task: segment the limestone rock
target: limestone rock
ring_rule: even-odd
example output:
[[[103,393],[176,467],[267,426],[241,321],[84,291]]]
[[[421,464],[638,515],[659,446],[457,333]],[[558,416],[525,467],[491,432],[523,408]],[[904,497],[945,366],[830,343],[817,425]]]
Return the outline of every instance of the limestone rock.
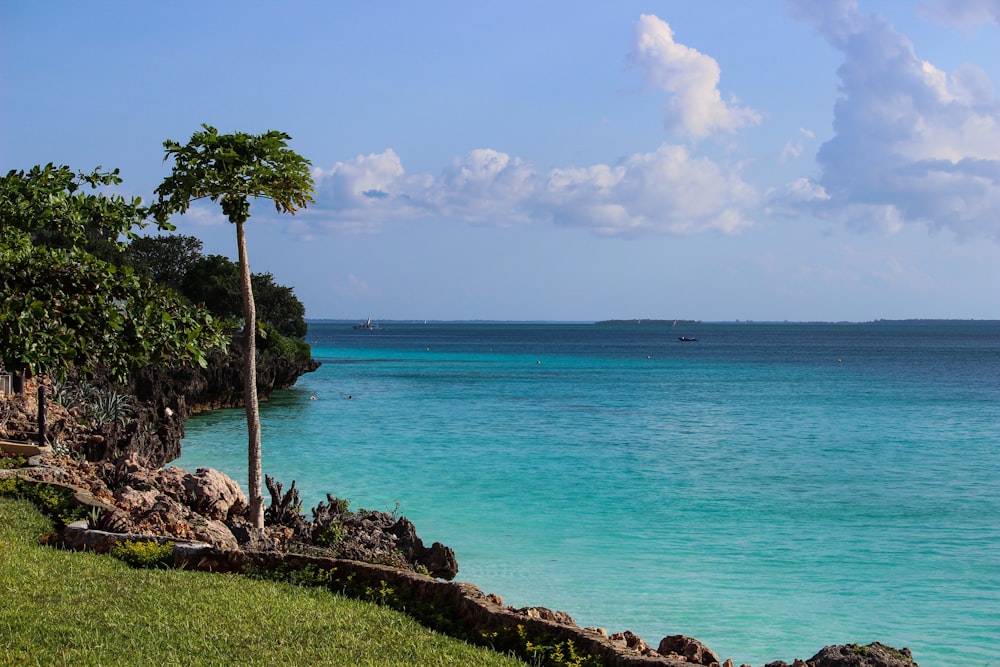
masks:
[[[195,511],[213,520],[225,520],[235,514],[242,514],[248,507],[248,500],[237,483],[222,472],[207,468],[199,468],[195,474],[188,474],[184,476],[182,484],[186,492],[187,505]]]
[[[642,655],[655,655],[657,652],[652,649],[643,639],[629,630],[623,632],[611,634],[609,639],[613,642],[625,645],[628,648]]]
[[[700,641],[683,635],[673,635],[662,638],[658,648],[659,653],[666,656],[673,654],[683,657],[687,662],[707,666],[714,664],[718,664],[720,660],[717,654]]]
[[[809,667],[917,667],[917,663],[913,659],[911,652],[907,648],[897,649],[876,642],[864,646],[860,646],[856,644],[829,646],[824,648],[806,662]]]
[[[226,550],[239,550],[239,545],[232,531],[223,522],[215,520],[209,520],[202,523],[197,523],[192,525],[192,532],[197,540],[210,544],[218,548]]]
[[[515,610],[519,613],[530,618],[538,618],[559,623],[564,625],[575,626],[575,622],[569,614],[563,611],[553,611],[545,607],[539,607],[526,607]]]

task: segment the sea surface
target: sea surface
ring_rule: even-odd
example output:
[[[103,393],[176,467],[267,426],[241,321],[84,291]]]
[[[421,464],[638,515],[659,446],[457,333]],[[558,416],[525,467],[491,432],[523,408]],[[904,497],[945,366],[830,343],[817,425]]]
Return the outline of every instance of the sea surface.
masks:
[[[636,632],[654,647],[670,633],[695,637],[737,664],[808,658],[826,644],[876,642],[910,648],[921,667],[1000,666],[1000,322],[878,322],[862,324],[634,323],[602,324],[387,323],[375,331],[354,330],[349,323],[311,323],[307,339],[322,367],[262,406],[264,471],[287,485],[294,479],[307,509],[334,493],[357,508],[398,511],[412,519],[425,543],[440,541],[456,549],[460,579],[502,596],[506,604],[566,610],[580,625]],[[221,410],[190,419],[179,466],[219,468],[246,485],[246,430],[243,410]]]

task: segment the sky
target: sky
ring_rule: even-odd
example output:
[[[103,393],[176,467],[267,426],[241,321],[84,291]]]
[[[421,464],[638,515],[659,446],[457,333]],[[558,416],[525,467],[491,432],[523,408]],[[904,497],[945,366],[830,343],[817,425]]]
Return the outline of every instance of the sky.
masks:
[[[278,214],[268,201],[255,201],[247,231],[251,268],[294,288],[311,318],[589,321],[614,318],[783,321],[861,321],[916,318],[1000,319],[1000,0],[548,0],[387,2],[23,2],[0,0],[0,168],[5,172],[52,162],[77,169],[120,168],[120,193],[149,200],[170,168],[161,145],[167,138],[184,143],[206,122],[224,132],[284,131],[292,148],[312,163],[317,202],[294,215]],[[236,256],[235,230],[212,202],[200,202],[176,222],[179,232],[203,239],[205,253]]]

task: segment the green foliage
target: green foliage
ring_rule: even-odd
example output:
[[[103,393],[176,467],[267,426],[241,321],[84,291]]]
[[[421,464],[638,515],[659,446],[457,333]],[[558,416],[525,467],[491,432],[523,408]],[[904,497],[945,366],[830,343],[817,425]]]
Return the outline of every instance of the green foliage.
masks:
[[[397,589],[384,580],[372,584],[359,581],[354,575],[341,572],[334,568],[326,569],[311,565],[297,570],[284,565],[274,570],[266,570],[250,567],[244,573],[254,578],[294,583],[301,586],[324,587],[346,596],[405,612],[429,628],[476,645],[488,647],[497,652],[515,655],[538,667],[600,667],[604,664],[600,656],[579,651],[571,639],[561,640],[554,636],[530,637],[523,624],[512,628],[503,627],[491,631],[469,628],[452,607],[418,599],[405,588]]]
[[[338,520],[333,520],[332,522],[317,533],[313,535],[312,540],[315,545],[322,547],[332,547],[338,544],[345,536],[346,530],[343,524]]]
[[[51,162],[44,167],[36,166],[27,171],[11,170],[0,182],[0,245],[9,247],[15,245],[24,246],[25,242],[63,249],[84,248],[95,239],[104,239],[115,243],[121,235],[134,236],[133,227],[143,227],[146,211],[138,197],[128,200],[119,195],[87,192],[103,187],[118,185],[122,182],[118,170],[104,171],[99,167],[90,173],[82,172],[76,173],[65,166],[55,166]]]
[[[245,222],[249,217],[249,199],[270,198],[278,212],[293,213],[313,202],[313,180],[309,169],[310,162],[287,147],[290,135],[274,130],[257,135],[242,132],[220,135],[216,128],[203,123],[203,131],[195,132],[186,146],[170,139],[164,142],[166,158],[175,160],[172,172],[156,190],[158,201],[152,206],[157,219],[164,223],[171,213],[185,213],[193,200],[207,198],[220,203],[224,213],[231,222]]]
[[[301,339],[305,337],[307,330],[304,305],[295,296],[292,288],[276,284],[273,275],[269,273],[253,274],[251,279],[258,319],[268,324],[284,336]]]
[[[311,357],[311,346],[301,338],[285,336],[266,323],[260,329],[260,348],[263,353],[286,359],[300,361],[308,361]]]
[[[217,316],[229,320],[239,320],[242,316],[242,304],[240,290],[239,268],[237,264],[223,255],[208,255],[197,259],[189,268],[187,273],[183,276],[181,292],[194,303],[202,303]]]
[[[336,580],[336,568],[326,569],[310,564],[300,568],[293,568],[283,565],[275,569],[260,568],[252,565],[246,565],[241,573],[250,578],[257,580],[283,582],[298,586],[315,587],[326,587]]]
[[[0,477],[0,497],[21,497],[21,490],[24,482],[18,477],[8,476],[10,477]]]
[[[104,389],[99,391],[95,400],[90,406],[90,414],[94,424],[103,428],[124,428],[134,415],[134,400],[131,395],[117,392],[110,389]]]
[[[141,541],[125,540],[114,545],[110,553],[114,557],[119,559],[136,568],[157,569],[172,567],[174,542],[169,541],[162,543],[151,541]]]
[[[137,270],[155,282],[183,293],[185,280],[192,267],[202,259],[202,241],[196,237],[176,234],[139,237],[132,240],[125,251],[125,260]]]
[[[17,454],[0,453],[0,468],[5,469],[13,469],[26,467],[28,462],[27,457]]]
[[[135,229],[144,226],[147,211],[138,200],[86,190],[120,184],[117,172],[76,173],[50,164],[27,171],[12,171],[0,180],[0,362],[10,370],[60,376],[73,369],[85,374],[105,367],[116,379],[123,379],[130,370],[152,363],[193,362],[204,364],[207,349],[226,345],[226,339],[208,311],[191,307],[171,291],[137,275],[131,267],[121,267],[106,259],[118,252],[119,237],[133,238]]]
[[[47,484],[29,482],[19,477],[12,476],[0,478],[0,496],[7,497],[23,498],[31,501],[47,516],[60,525],[65,525],[86,517],[87,511],[76,501],[74,492],[68,488]]]
[[[261,531],[264,527],[263,500],[261,489],[261,436],[255,380],[256,368],[256,313],[245,236],[245,222],[250,218],[250,199],[271,199],[277,211],[291,213],[313,202],[314,185],[309,161],[287,147],[290,136],[282,132],[269,131],[259,135],[240,133],[220,135],[214,127],[203,125],[203,131],[195,132],[186,146],[169,139],[164,142],[166,158],[174,161],[171,173],[156,190],[158,199],[152,208],[155,218],[165,226],[170,215],[187,211],[192,201],[207,198],[220,203],[223,213],[236,226],[245,337],[243,380],[246,393],[248,444],[248,482],[249,518],[252,525]]]
[[[123,429],[134,418],[136,409],[135,398],[130,394],[117,391],[113,386],[99,387],[87,381],[65,378],[54,383],[52,396],[52,400],[69,410],[75,410],[80,423],[90,424],[105,429]]]

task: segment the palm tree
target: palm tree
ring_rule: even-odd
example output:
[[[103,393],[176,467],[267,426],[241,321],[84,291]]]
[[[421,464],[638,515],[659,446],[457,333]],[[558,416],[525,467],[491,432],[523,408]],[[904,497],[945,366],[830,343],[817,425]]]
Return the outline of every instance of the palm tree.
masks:
[[[172,172],[155,191],[159,200],[151,207],[157,220],[163,224],[172,213],[184,213],[193,201],[206,198],[220,203],[224,214],[236,226],[244,320],[245,355],[243,369],[244,398],[248,427],[249,509],[251,522],[260,531],[264,526],[260,425],[256,379],[256,310],[252,290],[244,227],[250,216],[250,199],[270,199],[278,212],[291,213],[313,202],[314,185],[309,161],[287,147],[290,135],[273,130],[257,135],[242,133],[220,135],[214,126],[202,125],[203,130],[195,132],[186,146],[171,140],[164,141],[165,159],[174,159]]]

